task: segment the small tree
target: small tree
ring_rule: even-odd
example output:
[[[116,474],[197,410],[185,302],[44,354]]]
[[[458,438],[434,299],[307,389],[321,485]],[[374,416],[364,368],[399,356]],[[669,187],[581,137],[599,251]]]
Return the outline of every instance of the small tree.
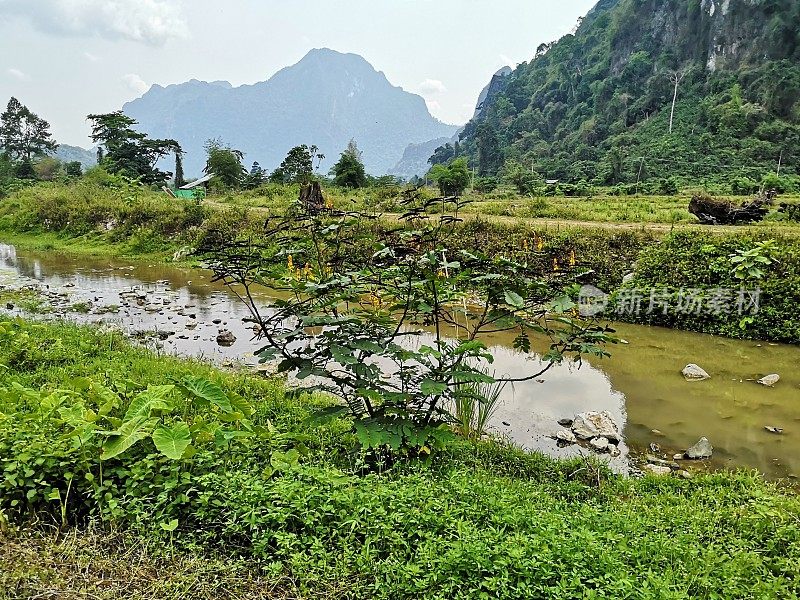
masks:
[[[338,186],[354,189],[365,187],[367,184],[367,178],[364,165],[361,159],[361,153],[358,149],[355,140],[351,140],[347,148],[341,155],[339,160],[332,169],[331,173],[334,177],[334,184]]]
[[[72,161],[65,164],[65,174],[69,177],[78,178],[83,175],[83,169],[82,164],[78,161]]]
[[[300,145],[291,149],[284,160],[276,171],[270,176],[270,180],[279,183],[293,183],[306,184],[312,180],[314,175],[314,159],[318,159],[318,165],[326,156],[318,152],[317,146]]]
[[[20,103],[16,98],[12,97],[9,102],[5,111],[0,116],[0,148],[9,154],[12,159],[30,161],[36,157],[41,157],[56,150],[57,145],[52,139],[49,123],[32,112],[25,106]]]
[[[448,165],[434,165],[427,176],[438,185],[442,194],[446,196],[456,197],[460,197],[466,189],[470,182],[471,176],[466,158],[461,158],[455,160]]]
[[[214,174],[214,178],[212,182],[215,180],[225,187],[235,189],[239,187],[242,182],[246,172],[242,162],[244,157],[242,152],[223,145],[221,141],[217,140],[207,140],[205,147],[207,155],[207,160],[203,171],[207,174]]]
[[[367,214],[308,211],[297,205],[287,214],[267,219],[264,244],[242,239],[204,250],[218,281],[235,286],[251,312],[266,345],[256,353],[264,361],[278,359],[280,372],[296,372],[301,381],[314,377],[318,382],[302,391],[320,390],[338,397],[342,403],[319,416],[350,414],[359,442],[379,459],[405,455],[426,456],[446,442],[453,417],[447,409],[482,392],[474,385],[533,380],[569,357],[579,361],[582,354],[606,355],[602,347],[611,331],[573,316],[577,305],[553,290],[566,286],[571,278],[566,268],[549,274],[502,256],[451,250],[447,245],[461,223],[454,215],[464,205],[459,201],[444,201],[444,215],[432,215],[417,190],[404,194],[402,227],[388,231]],[[488,371],[493,358],[482,338],[485,333],[516,330],[515,348],[531,352],[531,331],[551,339],[542,367],[531,361],[531,370],[519,379],[498,379]],[[265,312],[250,293],[254,285],[276,291],[276,298]]]
[[[544,182],[540,176],[535,172],[514,161],[505,164],[503,175],[504,180],[515,187],[520,195],[532,195],[543,192]]]

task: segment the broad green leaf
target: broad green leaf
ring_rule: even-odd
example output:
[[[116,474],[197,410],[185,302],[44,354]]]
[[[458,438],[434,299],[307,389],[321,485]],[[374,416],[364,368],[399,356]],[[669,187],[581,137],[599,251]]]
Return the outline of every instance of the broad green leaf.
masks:
[[[434,381],[430,379],[426,379],[422,381],[420,387],[420,391],[424,394],[430,396],[438,396],[444,393],[447,389],[447,384],[439,382]]]
[[[146,417],[139,417],[129,421],[124,422],[117,431],[113,432],[104,445],[101,456],[101,460],[108,460],[122,454],[139,441],[150,436],[158,422],[158,419],[149,419]]]
[[[140,418],[146,418],[150,416],[154,410],[169,410],[171,407],[167,400],[168,396],[176,387],[172,385],[167,385],[163,386],[150,386],[134,398],[124,416],[123,421],[127,422]]]
[[[181,380],[181,390],[190,398],[196,398],[214,405],[224,412],[229,413],[234,411],[229,398],[225,393],[220,386],[208,380],[203,378],[187,376]]]
[[[515,308],[520,309],[524,308],[524,299],[520,295],[513,291],[507,290],[505,293],[505,300],[507,304]]]
[[[177,519],[173,519],[172,521],[160,523],[161,529],[167,532],[173,532],[177,529],[179,522]]]
[[[184,453],[191,442],[191,435],[188,424],[182,422],[178,422],[169,427],[164,426],[160,426],[153,431],[152,436],[153,443],[160,452],[172,460],[179,460],[183,457]]]

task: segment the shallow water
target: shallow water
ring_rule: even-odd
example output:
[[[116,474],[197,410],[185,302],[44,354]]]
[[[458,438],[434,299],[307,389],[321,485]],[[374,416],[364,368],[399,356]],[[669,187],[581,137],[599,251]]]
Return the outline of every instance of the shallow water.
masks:
[[[729,339],[659,328],[618,324],[618,335],[629,343],[609,347],[613,358],[556,367],[542,377],[542,382],[528,382],[507,388],[492,427],[526,448],[540,449],[558,457],[587,452],[577,447],[559,449],[549,436],[559,429],[557,421],[587,410],[607,410],[624,430],[623,456],[613,462],[615,468],[626,471],[628,447],[641,450],[656,442],[668,456],[686,449],[704,435],[716,446],[710,468],[756,468],[772,479],[800,475],[800,347]],[[210,283],[209,272],[163,265],[16,252],[12,247],[0,245],[0,286],[36,285],[51,294],[60,311],[80,322],[111,323],[129,332],[161,331],[163,351],[216,360],[254,364],[253,351],[258,347],[246,309],[226,287]],[[486,340],[492,347],[497,375],[524,376],[538,367],[538,359],[512,350],[510,337],[493,336]],[[708,382],[686,383],[679,371],[688,363],[697,363],[713,376]],[[220,347],[215,339],[222,328],[232,332],[238,340],[230,347]],[[783,377],[774,388],[765,388],[752,381],[773,372]],[[69,312],[69,306],[88,301],[93,305],[89,313]],[[767,432],[764,426],[784,428],[783,436]],[[102,313],[111,304],[120,308],[118,313]]]

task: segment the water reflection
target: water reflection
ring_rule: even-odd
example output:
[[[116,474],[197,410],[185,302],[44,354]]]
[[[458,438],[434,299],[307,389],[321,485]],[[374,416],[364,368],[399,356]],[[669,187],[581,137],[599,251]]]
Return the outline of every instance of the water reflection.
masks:
[[[705,435],[715,446],[714,467],[746,466],[779,478],[800,472],[800,347],[734,340],[658,328],[618,325],[618,333],[630,343],[611,347],[612,359],[591,359],[579,368],[571,363],[553,368],[540,380],[508,386],[494,422],[494,429],[525,447],[539,449],[561,456],[579,452],[578,448],[559,450],[549,436],[559,429],[557,421],[587,410],[607,411],[624,430],[627,446],[644,449],[654,441],[667,451],[683,450]],[[11,279],[34,282],[54,293],[69,293],[68,303],[91,301],[95,309],[89,314],[69,314],[79,321],[113,323],[129,331],[156,330],[165,333],[164,351],[222,361],[228,359],[254,364],[253,352],[257,347],[247,310],[223,285],[210,283],[210,273],[198,270],[181,269],[163,265],[45,255],[17,254],[12,246],[0,245],[0,284]],[[486,340],[493,350],[496,373],[520,378],[540,369],[538,358],[513,351],[511,336],[493,335]],[[687,363],[698,363],[712,375],[710,382],[686,383],[679,373]],[[779,373],[783,380],[772,390],[750,381],[770,373]],[[218,346],[215,338],[221,329],[232,331],[238,340],[229,348]],[[97,314],[101,306],[118,305],[117,314]],[[765,431],[764,426],[782,427],[786,432],[780,436]],[[128,295],[134,289],[145,296],[145,301]],[[623,470],[625,461],[621,458],[614,465]]]

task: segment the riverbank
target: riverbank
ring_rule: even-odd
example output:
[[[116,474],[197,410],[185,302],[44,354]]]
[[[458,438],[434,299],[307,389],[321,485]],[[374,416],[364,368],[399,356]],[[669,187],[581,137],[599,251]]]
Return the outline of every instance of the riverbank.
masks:
[[[800,243],[795,233],[800,230],[774,221],[764,226],[702,229],[689,225],[642,225],[599,223],[541,222],[479,215],[468,217],[448,242],[454,252],[462,250],[500,254],[535,265],[545,274],[557,269],[570,269],[581,274],[580,281],[611,294],[634,293],[638,299],[636,311],[617,310],[619,303],[612,303],[610,318],[743,339],[755,339],[800,344],[800,319],[795,308],[800,304]],[[191,265],[191,250],[242,237],[260,240],[267,211],[286,207],[291,189],[269,197],[268,206],[251,192],[203,203],[175,200],[143,188],[121,189],[84,181],[68,186],[51,184],[29,187],[0,202],[0,242],[15,244],[22,249],[73,253],[85,256],[111,256]],[[756,275],[738,269],[732,258],[738,254],[759,253],[758,244],[770,242]],[[682,306],[681,297],[689,291],[708,299],[726,294],[727,306]],[[758,291],[758,303],[744,311],[737,300],[742,293]],[[388,218],[375,225],[387,229],[398,225]],[[335,196],[338,203],[346,203],[346,197]]]
[[[7,599],[58,591],[84,592],[101,598],[164,597],[184,583],[196,598],[215,598],[228,589],[242,597],[456,598],[473,596],[575,598],[597,593],[615,597],[637,597],[644,590],[681,597],[790,597],[796,593],[800,560],[800,499],[750,473],[699,475],[690,480],[663,478],[625,479],[581,459],[559,461],[494,442],[457,442],[428,465],[401,462],[378,471],[365,469],[346,420],[315,427],[307,421],[313,409],[327,402],[319,397],[289,398],[279,381],[221,371],[203,363],[159,356],[132,346],[117,333],[59,323],[39,324],[18,321],[4,324],[0,332],[0,458],[6,467],[0,500],[5,551],[14,554],[0,578]],[[132,399],[145,388],[184,381],[188,376],[213,382],[231,398],[240,398],[256,435],[233,438],[219,446],[212,437],[195,443],[193,456],[175,462],[156,451],[151,440],[143,437],[120,457],[99,461],[101,434],[70,435],[83,421],[130,411]],[[139,566],[124,570],[113,567],[102,554],[121,534],[126,540],[110,556]],[[186,407],[183,418],[211,421],[220,416],[200,407]],[[155,581],[151,570],[167,568],[172,573]]]

